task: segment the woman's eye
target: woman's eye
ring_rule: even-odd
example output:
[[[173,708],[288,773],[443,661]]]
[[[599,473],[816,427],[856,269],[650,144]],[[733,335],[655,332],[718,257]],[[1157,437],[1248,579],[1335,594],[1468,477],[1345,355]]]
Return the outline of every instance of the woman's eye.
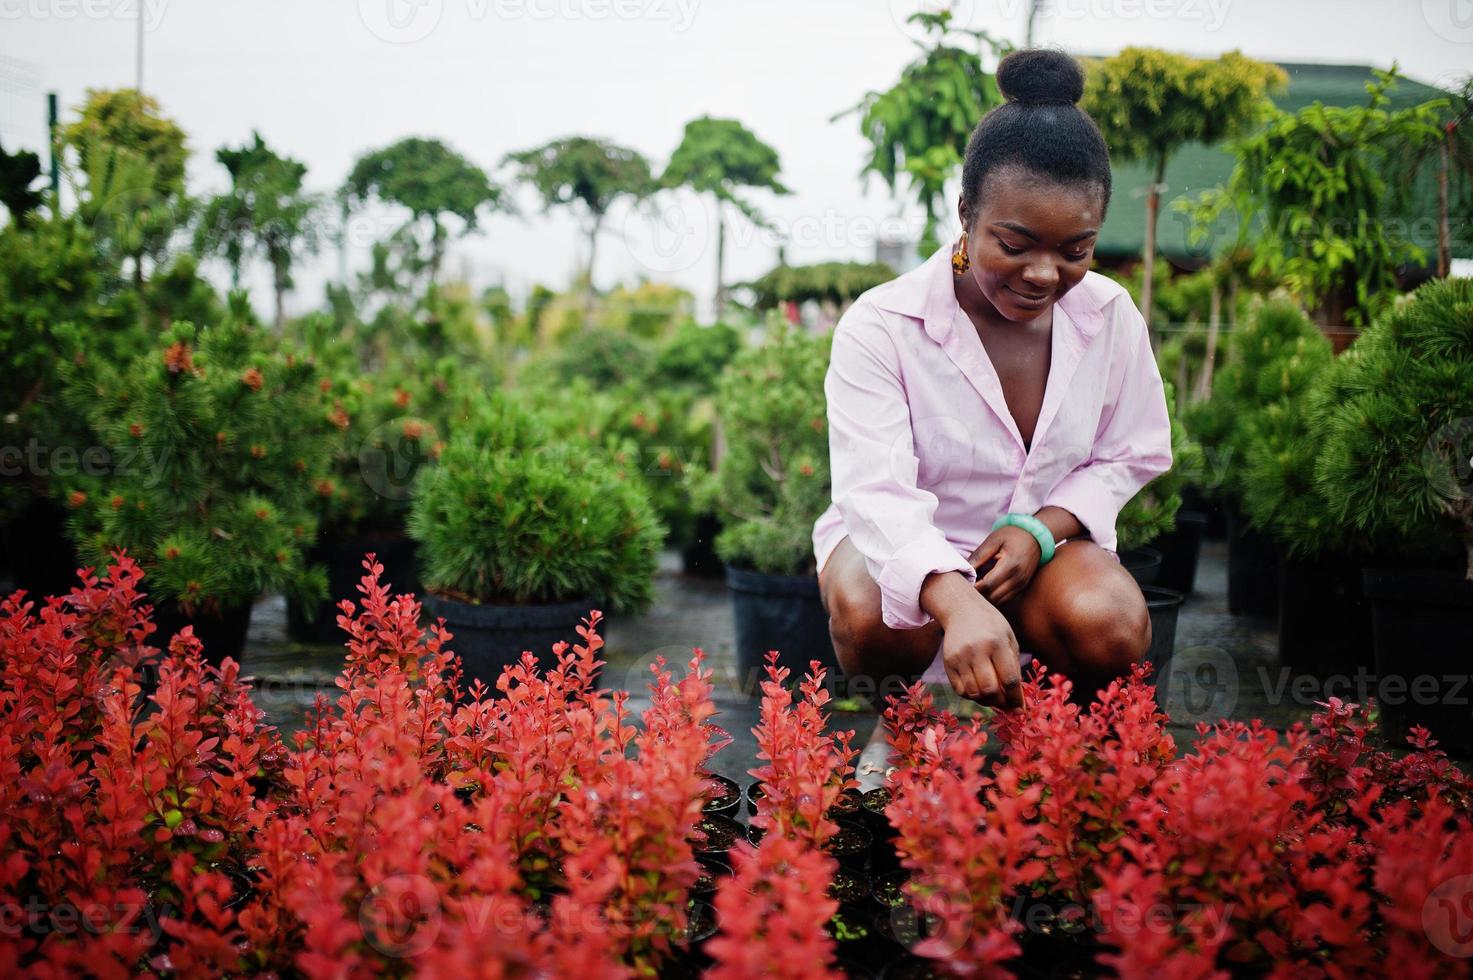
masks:
[[[1088,257],[1090,251],[1086,250],[1076,253],[1066,253],[1066,258],[1072,261],[1081,261]]]
[[[1004,251],[1008,254],[1013,255],[1021,254],[1027,250],[1024,248],[1016,248],[1001,240],[999,240],[999,244]]]

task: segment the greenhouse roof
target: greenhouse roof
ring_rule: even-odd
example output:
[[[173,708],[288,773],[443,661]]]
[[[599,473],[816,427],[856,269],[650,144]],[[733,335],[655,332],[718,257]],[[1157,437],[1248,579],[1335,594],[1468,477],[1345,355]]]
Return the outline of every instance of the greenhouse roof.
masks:
[[[1158,247],[1161,253],[1173,258],[1188,259],[1202,254],[1202,250],[1187,245],[1187,216],[1171,210],[1171,202],[1227,182],[1235,160],[1225,143],[1212,146],[1191,144],[1183,148],[1168,164],[1158,226]],[[1376,79],[1370,66],[1280,63],[1290,79],[1287,88],[1272,98],[1276,106],[1285,111],[1296,111],[1317,101],[1334,106],[1365,105],[1367,84]],[[1118,164],[1113,167],[1113,189],[1110,208],[1096,248],[1096,255],[1105,261],[1139,255],[1143,247],[1145,198],[1150,175],[1145,164]],[[1402,76],[1388,94],[1392,109],[1405,108],[1447,94],[1434,87]],[[1420,218],[1428,233],[1425,237],[1412,226],[1417,242],[1428,252],[1428,262],[1435,261],[1435,233],[1430,219],[1435,215],[1435,185],[1429,169],[1422,195],[1427,207],[1407,216],[1408,222]],[[1473,248],[1464,236],[1454,235],[1454,256],[1473,257]]]

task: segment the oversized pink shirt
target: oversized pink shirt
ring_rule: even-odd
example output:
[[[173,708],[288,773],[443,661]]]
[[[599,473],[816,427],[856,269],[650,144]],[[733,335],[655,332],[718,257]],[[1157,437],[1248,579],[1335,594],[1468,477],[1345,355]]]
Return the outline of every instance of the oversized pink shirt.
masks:
[[[1117,513],[1150,480],[1172,467],[1170,429],[1164,391],[1143,318],[1122,286],[1091,271],[1054,306],[1049,376],[1030,451],[1026,447],[1006,403],[1001,383],[973,324],[955,301],[949,247],[943,247],[919,267],[865,293],[847,310],[836,327],[826,383],[833,503],[815,523],[812,540],[819,569],[846,535],[861,553],[882,594],[882,620],[893,628],[919,628],[932,619],[919,605],[919,591],[929,573],[956,570],[976,581],[968,558],[1003,512],[1033,514],[1049,504],[1071,511],[1101,547],[1115,552]]]

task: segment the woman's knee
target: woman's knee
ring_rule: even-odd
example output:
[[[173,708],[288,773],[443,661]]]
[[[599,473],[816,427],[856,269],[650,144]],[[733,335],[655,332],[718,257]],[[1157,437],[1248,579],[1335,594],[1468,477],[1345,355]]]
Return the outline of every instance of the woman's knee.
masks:
[[[1150,645],[1152,633],[1149,612],[1139,588],[1131,582],[1079,591],[1070,598],[1059,626],[1072,657],[1080,667],[1101,675],[1116,676],[1128,673],[1134,664],[1143,659]]]
[[[885,625],[882,618],[878,591],[842,588],[835,588],[828,597],[829,625],[837,660],[849,678],[912,677],[923,673],[933,660],[939,639],[933,638],[934,628],[924,627],[918,630],[895,630]]]

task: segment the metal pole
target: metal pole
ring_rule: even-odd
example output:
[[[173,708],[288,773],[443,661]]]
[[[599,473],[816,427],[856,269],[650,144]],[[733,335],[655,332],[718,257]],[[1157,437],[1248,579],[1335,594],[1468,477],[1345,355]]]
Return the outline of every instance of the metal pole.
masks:
[[[51,206],[55,210],[59,210],[59,150],[58,137],[59,115],[59,98],[57,92],[49,92],[47,96],[48,116],[48,142],[50,153],[50,184],[53,197]]]
[[[136,23],[136,79],[135,88],[141,97],[143,91],[144,39],[144,3],[139,2]]]

